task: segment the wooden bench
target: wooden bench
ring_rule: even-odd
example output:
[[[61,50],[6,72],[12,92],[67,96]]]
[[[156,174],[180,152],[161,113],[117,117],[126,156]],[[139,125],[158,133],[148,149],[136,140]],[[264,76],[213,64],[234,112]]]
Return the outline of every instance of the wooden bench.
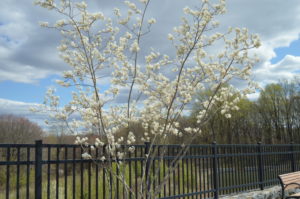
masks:
[[[285,190],[287,190],[296,188],[300,188],[300,171],[296,172],[294,172],[280,175],[277,177],[281,180],[280,181],[282,189],[282,199],[287,198],[300,198],[300,193],[296,193],[289,196],[285,196]]]

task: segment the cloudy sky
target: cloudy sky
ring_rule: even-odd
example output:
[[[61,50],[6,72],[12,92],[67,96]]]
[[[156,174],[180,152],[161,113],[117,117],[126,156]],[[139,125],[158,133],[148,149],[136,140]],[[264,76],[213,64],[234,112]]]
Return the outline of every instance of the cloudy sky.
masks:
[[[46,91],[49,86],[54,85],[54,80],[58,78],[60,73],[69,68],[59,58],[56,48],[59,44],[61,38],[57,32],[47,29],[41,28],[38,24],[39,21],[55,21],[59,18],[56,14],[33,5],[33,0],[1,0],[0,15],[0,114],[15,114],[26,117],[42,125],[43,116],[31,113],[28,109],[31,105],[42,103]],[[261,60],[255,67],[252,76],[262,87],[267,84],[283,79],[290,79],[300,74],[300,42],[299,38],[300,28],[300,0],[227,0],[227,8],[228,12],[220,18],[221,25],[225,30],[228,26],[237,27],[247,27],[251,33],[258,33],[262,41],[262,45],[257,52]],[[146,42],[157,48],[160,44],[160,49],[166,53],[170,50],[161,46],[161,42],[166,38],[167,33],[172,32],[172,27],[179,24],[179,20],[182,13],[182,8],[186,5],[192,6],[197,4],[200,0],[152,0],[147,17],[155,17],[158,23],[153,26],[153,33],[147,37]],[[111,11],[113,7],[122,6],[122,0],[90,0],[93,10],[99,10],[108,15],[112,14]]]

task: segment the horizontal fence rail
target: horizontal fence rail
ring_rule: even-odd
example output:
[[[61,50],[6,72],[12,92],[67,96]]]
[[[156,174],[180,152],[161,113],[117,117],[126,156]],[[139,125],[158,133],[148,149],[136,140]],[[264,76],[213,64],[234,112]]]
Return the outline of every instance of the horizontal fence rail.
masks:
[[[190,145],[186,146],[176,145],[151,145],[147,142],[143,145],[125,145],[120,147],[120,151],[132,146],[136,147],[133,153],[129,153],[123,158],[121,167],[117,164],[115,159],[111,161],[101,161],[100,158],[107,155],[104,147],[99,147],[94,150],[88,149],[95,159],[91,160],[83,159],[81,155],[85,150],[79,145],[55,144],[44,144],[39,140],[34,144],[0,144],[0,198],[6,199],[13,198],[59,199],[63,198],[68,199],[92,199],[125,198],[135,199],[140,197],[141,186],[151,192],[155,192],[155,198],[164,199],[183,198],[196,199],[213,198],[217,199],[220,195],[224,195],[258,189],[262,189],[279,184],[277,175],[300,170],[299,166],[300,160],[300,144],[274,145],[257,144],[245,145],[239,144],[233,145],[213,143],[209,145]],[[128,193],[123,185],[122,180],[126,182],[131,191]],[[115,176],[124,172],[123,180]],[[109,173],[107,167],[112,168]]]

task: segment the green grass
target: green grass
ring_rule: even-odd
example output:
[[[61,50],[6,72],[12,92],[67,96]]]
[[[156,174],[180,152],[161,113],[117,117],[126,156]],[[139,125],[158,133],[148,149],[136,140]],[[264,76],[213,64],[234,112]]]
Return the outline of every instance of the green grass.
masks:
[[[179,171],[177,168],[174,172],[171,172],[170,179],[170,188],[167,180],[165,193],[166,192],[168,196],[169,190],[173,193],[174,188],[177,188],[179,182],[181,188],[179,192],[187,192],[192,191],[192,188],[188,189],[189,184],[191,184],[191,180],[195,181],[201,178],[196,179],[196,177],[192,172],[188,172],[187,163],[184,161],[179,163]],[[74,193],[76,198],[81,198],[81,181],[83,185],[83,198],[88,198],[89,190],[89,173],[86,167],[82,173],[83,177],[83,182],[81,178],[80,164],[76,165],[75,191],[73,192],[72,186],[73,188],[72,164],[68,165],[67,188],[67,192],[68,198],[72,198]],[[103,168],[98,169],[98,193],[101,198],[109,198],[110,188],[113,198],[117,193],[121,199],[123,195],[123,186],[122,182],[118,182],[117,178],[113,176],[110,179],[109,174],[106,174],[105,185],[105,190],[106,194],[104,197],[103,188]],[[136,184],[139,189],[143,183],[145,188],[147,186],[141,181],[142,173],[143,172],[141,162],[131,162],[131,173],[129,164],[119,166],[119,172],[124,172],[124,179],[129,186],[130,172],[131,174],[131,179],[132,189],[135,193]],[[19,179],[20,185],[19,194],[20,192],[20,198],[25,198],[26,194],[26,182],[27,178],[26,173],[26,166],[21,166]],[[10,166],[10,198],[16,198],[16,166]],[[55,198],[56,194],[56,166],[52,164],[50,171],[50,198]],[[163,179],[164,175],[167,175],[168,163],[166,160],[165,164],[156,162],[155,165],[155,171],[159,170],[155,185],[158,185],[158,179]],[[0,198],[5,198],[6,190],[6,172],[2,172],[1,170],[6,171],[5,167],[0,168]],[[96,194],[96,178],[95,165],[92,164],[91,174],[90,178],[91,188],[91,198],[95,198]],[[47,189],[48,185],[47,176],[47,166],[43,166],[42,187],[42,194],[43,198],[47,198]],[[59,198],[64,198],[65,192],[65,177],[63,173],[59,178],[59,187],[58,192]],[[34,197],[34,166],[30,170],[29,179],[30,183],[29,187],[30,197]],[[111,167],[114,172],[117,172],[117,166],[114,162]],[[154,173],[152,169],[150,170],[151,179],[154,179]],[[113,187],[110,187],[108,180],[112,180]],[[173,181],[176,181],[176,187],[173,186]],[[118,194],[116,187],[118,183],[119,190]],[[63,169],[63,164],[59,169]],[[189,170],[191,167],[190,162],[189,164]],[[137,170],[137,176],[134,175]],[[162,188],[162,193],[165,191]],[[164,171],[164,165],[165,167],[165,174]]]
[[[172,171],[166,183],[162,188],[156,197],[164,196],[164,192],[168,196],[170,192],[170,195],[195,192],[202,190],[208,190],[213,188],[211,162],[196,162],[189,160],[184,160],[179,162],[179,167]],[[111,191],[113,197],[118,194],[120,199],[123,198],[123,186],[122,182],[118,182],[117,178],[113,176],[110,178],[108,173],[105,179],[103,182],[104,169],[100,168],[98,171],[98,187],[96,187],[96,174],[95,165],[91,163],[91,173],[90,177],[91,189],[91,198],[96,198],[96,189],[98,189],[99,198],[104,199],[109,198],[109,192]],[[230,172],[224,170],[220,170],[219,177],[219,187],[225,187],[256,182],[258,178],[257,170],[246,173],[245,171],[245,167],[253,167],[257,164],[253,161],[252,165],[244,165],[239,167],[235,164],[232,165],[228,163],[223,165],[223,169],[234,168],[236,169]],[[81,179],[80,164],[76,164],[75,171],[76,171],[75,186],[74,192],[72,188],[73,187],[72,164],[68,164],[67,187],[67,192],[68,198],[73,198],[73,194],[75,194],[75,198],[81,198],[81,181],[83,186],[83,199],[88,198],[89,192],[89,172],[87,168],[88,164],[84,164],[83,176],[83,180]],[[129,178],[131,177],[132,190],[135,192],[136,184],[139,190],[142,183],[145,188],[145,178],[143,183],[141,180],[143,170],[141,162],[131,162],[131,172],[129,164],[121,165],[119,168],[119,172],[124,172],[124,179],[129,186]],[[153,169],[150,170],[150,178],[155,181],[155,185],[159,185],[159,178],[160,182],[168,172],[169,161],[160,162],[156,161],[154,166],[157,175],[156,177]],[[20,189],[19,188],[20,198],[25,198],[26,194],[26,183],[27,179],[26,170],[26,166],[21,166],[19,179]],[[16,198],[16,185],[17,181],[16,172],[16,166],[10,166],[10,198]],[[50,198],[55,198],[56,194],[56,165],[52,165],[50,171]],[[5,198],[6,190],[6,167],[2,166],[0,169],[0,198]],[[47,198],[47,167],[46,164],[43,168],[43,175],[42,192],[43,198]],[[58,192],[59,198],[64,198],[65,192],[65,177],[62,173],[59,178],[59,187]],[[29,179],[30,183],[29,190],[31,199],[34,195],[34,166],[30,170]],[[274,172],[265,172],[265,179],[274,179]],[[111,168],[116,173],[118,169],[116,163],[113,163]],[[116,185],[119,185],[119,192],[117,193]],[[202,197],[208,197],[208,194],[203,194]],[[64,165],[60,165],[60,169],[64,169]],[[110,188],[110,179],[113,186]],[[105,197],[103,187],[105,184]],[[135,176],[136,170],[137,172],[137,176]]]
[[[83,196],[83,198],[88,198],[89,192],[89,178],[91,187],[90,192],[92,198],[95,198],[96,194],[96,174],[95,165],[91,164],[91,174],[89,177],[89,172],[85,165],[81,176],[80,164],[77,164],[75,171],[75,188],[73,192],[73,176],[72,165],[68,165],[67,186],[67,192],[68,198],[73,198],[73,194],[75,194],[75,198],[81,198],[81,193]],[[113,196],[117,195],[116,190],[117,178],[114,176],[110,177],[107,172],[105,176],[105,185],[106,194],[104,197],[103,188],[104,169],[100,168],[98,171],[98,192],[99,196],[104,198],[108,198],[110,190],[111,190]],[[17,166],[10,166],[9,185],[9,194],[10,198],[16,198],[17,177],[16,172]],[[25,198],[27,190],[26,189],[27,176],[26,173],[26,166],[20,166],[19,185],[20,189],[19,190],[20,198]],[[6,198],[6,184],[7,180],[6,171],[6,167],[1,166],[0,169],[0,198]],[[52,165],[50,169],[50,183],[49,185],[50,189],[50,198],[55,198],[56,194],[56,166]],[[42,187],[42,194],[43,198],[47,198],[48,179],[47,166],[43,166]],[[112,163],[112,170],[115,172],[119,171],[124,173],[124,177],[125,181],[129,184],[129,165],[122,166],[117,169],[116,163]],[[58,179],[59,185],[58,192],[59,198],[64,198],[65,192],[65,178],[64,174],[61,174]],[[30,197],[34,197],[34,167],[30,167],[29,184],[29,191]],[[140,180],[142,171],[141,170],[141,163],[137,163],[137,179]],[[131,168],[131,173],[133,181],[132,184],[136,183],[133,176],[135,172],[134,162]],[[123,194],[123,185],[119,180],[119,195]],[[112,180],[113,187],[110,188],[110,184],[106,182],[108,180]],[[83,186],[83,191],[81,191],[81,186]],[[64,169],[61,166],[60,169]]]

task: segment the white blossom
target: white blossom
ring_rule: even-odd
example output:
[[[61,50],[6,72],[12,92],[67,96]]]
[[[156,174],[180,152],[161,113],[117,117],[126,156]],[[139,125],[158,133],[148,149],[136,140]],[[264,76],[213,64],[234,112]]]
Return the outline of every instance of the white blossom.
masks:
[[[192,133],[193,129],[190,127],[188,127],[184,129],[187,133]]]
[[[148,23],[151,24],[155,24],[156,22],[157,21],[153,18],[152,18],[148,20]]]
[[[133,52],[138,52],[140,50],[138,42],[135,40],[132,44],[130,50]]]
[[[103,156],[99,159],[102,161],[105,161],[106,160],[105,156]]]
[[[134,146],[130,146],[128,149],[129,152],[132,153],[135,151],[135,147]]]
[[[78,8],[85,9],[87,8],[87,6],[86,2],[83,1],[79,3],[76,3],[76,5]]]
[[[57,27],[61,27],[67,24],[65,22],[64,20],[58,20],[55,24],[54,26]]]
[[[139,0],[140,2],[145,4],[150,0]]]
[[[58,49],[60,51],[64,51],[69,47],[67,45],[63,44],[59,46]]]
[[[47,22],[39,22],[40,26],[44,27],[48,27],[49,25],[49,23]]]
[[[231,119],[231,114],[227,113],[229,114],[225,114],[225,117],[229,119],[230,117]]]
[[[170,40],[174,40],[174,36],[172,34],[168,34],[168,39]]]
[[[82,158],[85,159],[91,159],[93,157],[91,155],[86,152],[82,154]]]

